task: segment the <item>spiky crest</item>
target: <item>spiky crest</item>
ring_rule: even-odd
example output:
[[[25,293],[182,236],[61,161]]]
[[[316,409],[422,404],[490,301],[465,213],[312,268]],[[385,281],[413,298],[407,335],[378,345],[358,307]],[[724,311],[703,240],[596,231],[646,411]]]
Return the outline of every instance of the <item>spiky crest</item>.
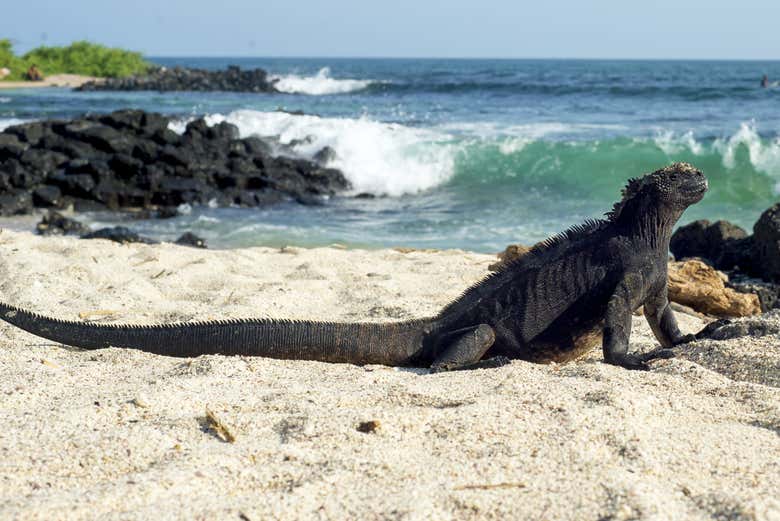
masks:
[[[315,324],[329,326],[334,326],[346,324],[351,324],[350,322],[316,321],[302,319],[246,318],[223,319],[213,320],[202,320],[187,322],[176,322],[164,324],[159,323],[151,324],[102,324],[54,318],[8,304],[0,303],[0,308],[5,308],[4,313],[13,312],[23,314],[34,320],[43,320],[50,321],[63,326],[75,326],[85,328],[96,328],[108,330],[156,330],[160,331],[181,328],[206,327],[227,327],[239,325],[306,325]],[[362,322],[362,324],[374,324],[378,325],[395,324],[400,322]],[[413,319],[402,322],[406,324],[422,323],[425,319]]]
[[[496,271],[487,275],[482,279],[470,286],[442,310],[439,316],[444,316],[464,301],[473,297],[474,293],[489,289],[492,282],[508,274],[516,274],[525,270],[542,266],[554,256],[562,248],[604,229],[610,223],[602,219],[588,219],[582,223],[573,226],[536,244],[525,254],[506,263]]]
[[[683,174],[687,174],[698,171],[693,165],[683,162],[677,162],[637,178],[630,178],[622,191],[622,196],[621,200],[614,204],[613,209],[605,214],[608,221],[614,222],[625,208],[628,202],[641,192],[644,187],[653,182],[653,178],[659,176],[675,172]]]
[[[621,200],[615,203],[610,211],[605,214],[608,221],[613,222],[618,218],[629,201],[639,193],[646,183],[647,175],[639,178],[630,178],[621,193]]]

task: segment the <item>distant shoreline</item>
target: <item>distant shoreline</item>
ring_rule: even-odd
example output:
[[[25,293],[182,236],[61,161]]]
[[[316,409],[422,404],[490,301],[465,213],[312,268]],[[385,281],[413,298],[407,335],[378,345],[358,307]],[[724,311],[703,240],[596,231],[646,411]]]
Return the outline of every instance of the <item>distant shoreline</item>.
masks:
[[[0,81],[0,90],[55,87],[68,88],[76,88],[90,81],[102,81],[104,78],[73,74],[56,74],[48,77],[41,81]]]

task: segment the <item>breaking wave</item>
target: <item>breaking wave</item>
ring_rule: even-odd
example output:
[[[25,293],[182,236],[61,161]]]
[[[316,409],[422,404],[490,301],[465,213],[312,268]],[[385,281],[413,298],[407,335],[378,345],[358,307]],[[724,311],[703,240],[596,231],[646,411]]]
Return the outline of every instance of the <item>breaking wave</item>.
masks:
[[[277,146],[278,152],[312,159],[323,147],[330,147],[335,153],[326,166],[341,169],[353,185],[355,193],[396,196],[416,193],[444,185],[453,189],[536,190],[559,191],[607,201],[614,198],[615,191],[628,177],[653,170],[673,161],[689,161],[701,168],[714,182],[710,198],[737,205],[753,200],[766,200],[780,194],[780,138],[761,137],[752,123],[744,122],[732,136],[698,138],[693,132],[678,133],[660,130],[644,138],[621,137],[621,126],[547,123],[508,126],[474,123],[454,124],[424,129],[366,119],[331,118],[275,112],[240,110],[225,115],[215,114],[207,117],[210,124],[227,121],[238,126],[242,136],[256,135],[268,139]],[[612,130],[613,137],[603,137]],[[175,129],[183,130],[183,123]]]
[[[332,78],[329,67],[321,68],[315,76],[286,75],[280,76],[272,76],[271,79],[276,82],[274,86],[281,92],[297,94],[319,95],[342,94],[362,90],[366,88],[374,82],[370,80],[340,79]]]
[[[9,127],[23,123],[24,123],[30,120],[25,120],[14,118],[0,118],[0,132],[4,130]]]
[[[238,126],[242,136],[255,135],[274,138],[287,149],[303,157],[311,158],[326,146],[335,151],[335,156],[327,165],[342,170],[354,187],[354,191],[393,196],[422,191],[441,184],[449,179],[454,171],[456,149],[448,135],[431,130],[412,128],[397,124],[381,123],[367,119],[331,118],[303,115],[295,115],[279,112],[262,112],[247,110],[241,110],[226,115],[213,115],[208,118],[209,123],[227,121]]]

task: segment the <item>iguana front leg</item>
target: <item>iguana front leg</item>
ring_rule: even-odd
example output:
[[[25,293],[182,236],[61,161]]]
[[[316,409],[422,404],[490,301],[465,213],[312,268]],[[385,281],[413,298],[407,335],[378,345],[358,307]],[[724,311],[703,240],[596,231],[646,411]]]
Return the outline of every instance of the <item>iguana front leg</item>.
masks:
[[[679,329],[676,318],[672,310],[668,297],[668,289],[665,283],[656,293],[647,298],[644,304],[644,311],[645,317],[655,336],[663,348],[669,348],[692,341],[695,337],[692,335],[683,335]]]
[[[629,369],[648,370],[646,356],[639,356],[628,353],[629,340],[631,330],[633,305],[631,296],[642,293],[642,278],[637,274],[629,274],[618,284],[612,296],[608,302],[603,333],[603,353],[605,362]]]
[[[671,358],[676,355],[671,348],[694,340],[694,335],[683,335],[679,329],[677,321],[668,299],[668,286],[664,283],[658,291],[648,297],[644,303],[644,315],[656,338],[662,347],[641,355],[645,361],[660,358]]]

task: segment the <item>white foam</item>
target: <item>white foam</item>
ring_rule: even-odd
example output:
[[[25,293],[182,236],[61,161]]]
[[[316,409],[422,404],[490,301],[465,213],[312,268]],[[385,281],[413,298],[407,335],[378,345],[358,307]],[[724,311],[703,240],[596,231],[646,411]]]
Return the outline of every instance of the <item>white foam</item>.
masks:
[[[756,130],[754,122],[742,122],[738,131],[727,140],[721,139],[716,140],[713,147],[721,153],[724,167],[734,168],[736,164],[736,152],[741,147],[745,147],[748,153],[749,160],[756,169],[775,178],[780,177],[780,137],[771,142],[764,143]]]
[[[7,97],[0,97],[0,103],[9,103],[13,100],[11,98]]]
[[[277,81],[274,85],[276,89],[282,92],[299,94],[318,95],[339,94],[352,92],[364,89],[373,83],[373,80],[337,79],[330,77],[330,68],[324,67],[314,76],[301,76],[297,75],[271,76],[271,80]]]
[[[173,131],[181,135],[185,133],[186,127],[188,123],[194,120],[191,116],[190,118],[176,119],[171,119],[168,124],[168,128]]]
[[[681,134],[659,129],[652,140],[666,155],[673,155],[688,151],[696,155],[711,153],[719,154],[724,167],[728,169],[734,169],[737,165],[736,157],[739,150],[744,147],[749,161],[756,170],[765,174],[776,180],[780,177],[780,136],[771,141],[762,140],[755,127],[755,122],[741,122],[739,129],[731,137],[715,139],[711,144],[704,144],[696,140],[692,131]],[[780,193],[780,181],[775,186],[775,192]],[[639,138],[639,142],[645,141]]]
[[[675,155],[687,150],[691,152],[695,155],[700,155],[704,152],[704,148],[702,144],[696,141],[692,131],[688,131],[680,135],[672,131],[666,130],[658,130],[652,141],[667,155]]]
[[[0,131],[4,131],[8,127],[31,121],[29,120],[25,120],[14,118],[0,118]]]
[[[492,122],[458,122],[441,125],[437,128],[444,131],[486,140],[500,138],[521,138],[531,140],[537,140],[544,137],[554,135],[558,136],[579,135],[590,132],[610,130],[615,131],[626,130],[626,126],[611,124],[589,124],[554,122],[541,122],[509,125]]]
[[[506,138],[500,143],[499,148],[500,153],[504,155],[512,155],[522,151],[527,145],[534,141],[533,139],[522,137],[516,137],[512,138]]]
[[[295,140],[303,140],[293,147],[295,153],[310,158],[325,146],[335,149],[336,157],[328,166],[341,170],[352,184],[355,193],[365,192],[374,194],[395,196],[423,191],[443,183],[453,175],[457,148],[453,145],[451,136],[431,130],[419,129],[396,124],[381,123],[365,118],[356,119],[342,118],[323,118],[312,116],[298,116],[280,112],[263,112],[241,109],[226,116],[213,115],[206,118],[209,124],[227,121],[237,126],[242,136],[278,137],[280,143],[289,143]]]
[[[517,154],[530,144],[546,137],[554,136],[558,139],[595,131],[613,130],[611,131],[623,130],[627,127],[619,125],[605,124],[577,124],[558,122],[543,122],[523,124],[507,125],[491,122],[462,122],[446,124],[439,126],[439,130],[450,132],[463,136],[475,138],[483,142],[491,142],[498,143],[499,152],[505,155]]]

